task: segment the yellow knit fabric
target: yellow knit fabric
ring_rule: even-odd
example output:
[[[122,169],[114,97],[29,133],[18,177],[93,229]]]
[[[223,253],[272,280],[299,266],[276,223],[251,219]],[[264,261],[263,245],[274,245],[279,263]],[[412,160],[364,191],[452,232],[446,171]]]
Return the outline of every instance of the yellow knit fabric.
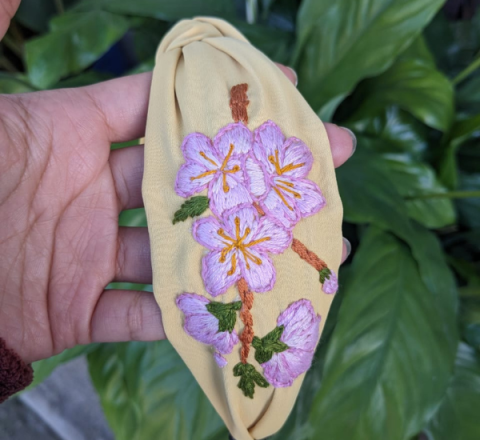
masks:
[[[175,304],[176,297],[185,292],[193,292],[212,299],[206,292],[201,276],[201,260],[207,250],[192,238],[192,219],[172,225],[173,215],[185,200],[174,192],[176,175],[184,160],[180,147],[184,137],[193,132],[200,132],[211,138],[224,126],[233,122],[229,103],[231,86],[248,83],[248,127],[252,131],[269,119],[278,125],[286,137],[295,136],[303,140],[313,153],[314,163],[308,177],[319,185],[328,203],[319,213],[301,220],[294,228],[294,236],[324,260],[336,273],[340,264],[342,248],[341,227],[342,207],[338,192],[330,148],[324,126],[296,89],[272,61],[254,47],[231,25],[219,19],[201,17],[180,22],[165,36],[158,49],[151,90],[145,142],[145,166],[143,192],[151,244],[153,272],[153,289],[162,313],[166,335],[187,365],[236,440],[262,439],[277,432],[286,420],[293,406],[304,376],[299,376],[289,388],[256,388],[253,400],[245,397],[237,385],[239,378],[233,376],[232,367],[240,361],[240,343],[227,357],[228,365],[221,370],[215,363],[211,348],[193,339],[183,331],[183,314]],[[282,254],[272,256],[277,273],[277,281],[272,291],[262,294],[256,294],[252,310],[255,334],[263,337],[276,326],[277,318],[292,302],[302,298],[309,299],[321,317],[321,329],[324,325],[333,297],[322,292],[318,273],[289,248]],[[227,302],[238,300],[238,291],[233,285],[225,294],[215,299]],[[251,351],[249,361],[258,371],[262,372]],[[238,318],[235,329],[240,335],[243,325]],[[212,214],[208,209],[204,216]]]

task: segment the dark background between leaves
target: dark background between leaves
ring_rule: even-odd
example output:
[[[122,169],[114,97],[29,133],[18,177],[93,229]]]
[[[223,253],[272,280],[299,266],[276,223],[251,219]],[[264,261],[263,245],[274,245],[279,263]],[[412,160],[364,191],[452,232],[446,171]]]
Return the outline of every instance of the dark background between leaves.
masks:
[[[0,48],[0,93],[13,93],[89,84],[117,76],[152,70],[154,51],[163,34],[179,19],[196,15],[213,15],[230,20],[259,48],[274,60],[294,66],[299,75],[299,89],[320,117],[351,128],[358,135],[358,151],[337,173],[345,214],[344,232],[353,244],[353,255],[341,271],[341,285],[314,360],[291,416],[281,431],[270,439],[390,440],[417,439],[442,440],[478,440],[480,436],[480,270],[480,12],[477,1],[403,0],[250,0],[244,1],[206,0],[24,0]],[[78,347],[35,365],[37,384],[49,375],[58,364],[87,353],[91,375],[107,418],[118,440],[169,438],[177,440],[226,440],[227,430],[168,341],[153,343],[106,344]],[[146,225],[142,209],[121,214],[121,225]]]

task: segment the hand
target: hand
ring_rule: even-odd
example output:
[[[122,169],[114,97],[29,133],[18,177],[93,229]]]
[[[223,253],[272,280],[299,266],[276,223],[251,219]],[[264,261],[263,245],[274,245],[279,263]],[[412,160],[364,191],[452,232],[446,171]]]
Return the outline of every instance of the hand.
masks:
[[[151,74],[140,74],[81,88],[49,91],[17,95],[0,95],[0,336],[28,363],[49,357],[78,344],[135,340],[156,340],[165,338],[160,311],[151,293],[104,289],[112,281],[152,283],[148,229],[118,227],[118,215],[122,210],[142,207],[141,184],[143,169],[143,147],[139,145],[110,152],[111,143],[131,140],[144,136]],[[335,166],[341,165],[353,153],[353,142],[348,132],[332,124],[326,124]],[[279,66],[294,83],[296,78],[288,68]]]

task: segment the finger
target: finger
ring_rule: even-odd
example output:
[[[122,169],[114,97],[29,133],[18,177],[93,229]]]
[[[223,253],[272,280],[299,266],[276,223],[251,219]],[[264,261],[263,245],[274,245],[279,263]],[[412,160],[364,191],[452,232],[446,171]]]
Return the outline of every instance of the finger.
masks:
[[[163,326],[161,311],[156,302],[152,293],[148,292],[144,292],[121,290],[105,290],[100,297],[92,317],[91,324],[91,342],[112,342],[135,341],[149,341],[165,339],[165,334]]]
[[[149,237],[147,228],[143,227],[119,227],[117,252],[116,271],[114,281],[148,284],[152,284],[152,270]]]
[[[146,121],[152,73],[149,72],[120,78],[81,88],[80,90],[88,95],[102,115],[108,128],[108,138],[110,142],[123,142],[143,137],[145,133]]]
[[[329,123],[324,123],[329,140],[331,148],[334,166],[338,167],[344,163],[352,156],[356,148],[356,137],[349,129]]]
[[[133,146],[112,151],[109,160],[115,187],[119,204],[120,211],[127,209],[131,209],[143,207],[143,200],[141,192],[141,188],[144,168],[144,146]]]
[[[351,244],[348,239],[347,239],[344,237],[342,238],[343,242],[342,257],[341,264],[343,264],[351,253]]]
[[[21,0],[0,0],[0,41],[7,31],[10,23],[11,18],[15,15],[15,13],[19,6]]]
[[[298,82],[298,78],[297,74],[293,68],[284,65],[279,63],[275,63],[280,69],[295,86],[297,86]]]

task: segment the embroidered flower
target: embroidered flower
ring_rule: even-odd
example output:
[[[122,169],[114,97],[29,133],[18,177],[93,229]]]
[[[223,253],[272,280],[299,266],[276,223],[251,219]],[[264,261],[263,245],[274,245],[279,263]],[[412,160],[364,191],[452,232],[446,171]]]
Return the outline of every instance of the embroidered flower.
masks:
[[[233,347],[240,341],[235,330],[229,331],[219,331],[219,319],[207,310],[207,307],[210,302],[207,298],[193,293],[184,293],[176,298],[176,303],[178,307],[185,315],[184,329],[186,333],[198,341],[208,345],[212,345],[215,349],[214,357],[218,365],[223,368],[226,364],[226,360],[220,355],[232,353]]]
[[[207,188],[211,211],[217,216],[221,215],[224,211],[245,203],[251,203],[252,199],[245,183],[244,171],[246,154],[251,151],[253,144],[253,134],[243,123],[233,123],[222,128],[213,140],[200,133],[193,133],[186,136],[181,147],[186,162],[182,165],[177,174],[175,188],[177,194],[186,198]]]
[[[325,293],[330,294],[335,294],[338,289],[338,280],[336,275],[334,271],[330,270],[330,273],[328,278],[326,278],[323,284],[322,289]]]
[[[269,383],[278,388],[291,386],[295,379],[310,368],[319,334],[319,325],[321,317],[315,313],[310,300],[302,299],[291,304],[277,319],[277,325],[285,327],[279,339],[279,341],[289,346],[285,350],[273,354],[270,360],[261,364],[264,369],[264,374]]]
[[[225,212],[220,219],[209,217],[198,220],[193,225],[193,235],[195,240],[211,251],[202,260],[202,275],[207,292],[213,296],[217,296],[226,292],[228,288],[241,278],[245,278],[251,290],[255,292],[266,292],[273,288],[276,277],[275,269],[268,253],[279,254],[286,250],[292,240],[292,234],[273,219],[266,216],[260,217],[256,209],[250,206],[243,206]]]
[[[279,220],[287,228],[293,227],[300,219],[317,213],[326,203],[320,189],[313,181],[306,179],[313,163],[313,156],[310,150],[300,139],[293,137],[286,139],[277,125],[271,121],[267,121],[254,131],[255,139],[253,149],[253,157],[248,158],[245,165],[249,188],[252,194],[258,199],[263,210]]]

